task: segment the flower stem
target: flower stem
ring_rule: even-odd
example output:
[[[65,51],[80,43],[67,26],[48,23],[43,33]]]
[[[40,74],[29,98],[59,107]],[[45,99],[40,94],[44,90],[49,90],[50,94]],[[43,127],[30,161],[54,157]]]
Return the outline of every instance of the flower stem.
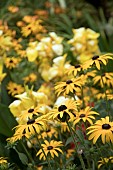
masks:
[[[73,141],[78,151],[78,146],[76,141],[74,137],[74,135],[69,122],[67,120],[66,122],[69,128],[71,135],[73,139]],[[78,156],[80,160],[81,164],[83,170],[86,170],[84,162],[82,157],[81,154],[78,153]]]
[[[27,155],[33,166],[35,165],[35,163],[32,157],[29,153],[26,147],[23,142],[24,141],[20,141]]]
[[[106,111],[108,114],[109,117],[109,104],[107,98],[106,88],[102,77],[101,77],[103,85],[104,85],[104,90],[106,103]]]

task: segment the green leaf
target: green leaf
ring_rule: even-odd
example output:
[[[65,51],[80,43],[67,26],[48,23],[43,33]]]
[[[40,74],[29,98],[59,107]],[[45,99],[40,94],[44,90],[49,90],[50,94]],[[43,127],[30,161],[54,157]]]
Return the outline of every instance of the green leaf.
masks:
[[[21,161],[24,165],[27,165],[28,164],[28,160],[27,156],[23,153],[17,152]]]
[[[0,133],[8,137],[12,136],[13,134],[13,132],[12,128],[17,125],[17,123],[15,119],[11,113],[9,109],[6,105],[2,104],[0,104]]]
[[[72,137],[69,137],[66,142],[65,145],[66,146],[72,142],[73,142],[73,141]]]

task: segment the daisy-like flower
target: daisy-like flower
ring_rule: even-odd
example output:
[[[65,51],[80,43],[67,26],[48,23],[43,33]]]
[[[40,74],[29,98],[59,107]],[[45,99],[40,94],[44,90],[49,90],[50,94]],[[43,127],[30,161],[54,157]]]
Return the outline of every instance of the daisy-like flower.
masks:
[[[26,124],[17,125],[15,128],[15,135],[14,133],[15,137],[17,134],[19,138],[19,135],[21,137],[24,133],[24,136],[28,137],[27,138],[31,135],[38,133],[39,134],[41,130],[45,130],[46,128],[46,122],[45,124],[46,121],[42,118],[40,117],[36,119],[29,119]]]
[[[13,96],[18,95],[16,94],[20,94],[24,92],[24,87],[23,89],[22,85],[17,84],[13,82],[9,82],[7,86],[8,93],[12,95]]]
[[[112,86],[113,88],[113,73],[107,72],[109,73],[104,73],[101,75],[95,75],[94,79],[93,77],[94,84],[95,84],[99,83],[102,88],[106,85],[109,87]]]
[[[105,142],[110,142],[110,140],[113,144],[113,132],[112,134],[113,130],[113,122],[111,122],[110,123],[109,118],[107,115],[105,118],[101,118],[101,120],[97,120],[96,123],[86,129],[90,131],[87,133],[89,136],[89,140],[90,140],[94,139],[93,140],[94,145],[96,143],[98,138],[101,136],[102,143],[105,144]]]
[[[29,120],[27,119],[32,119],[33,117],[33,116],[37,115],[35,116],[39,116],[39,112],[38,114],[39,110],[39,106],[35,107],[33,106],[27,109],[28,110],[23,110],[19,116],[20,121],[23,119]]]
[[[56,128],[48,128],[47,130],[42,133],[40,137],[44,139],[48,137],[51,138],[54,136],[56,139],[58,135],[58,132],[54,129]]]
[[[100,55],[96,55],[91,58],[93,59],[91,59],[84,64],[84,68],[86,69],[93,65],[95,65],[98,70],[100,70],[100,68],[101,64],[102,64],[106,65],[108,60],[108,59],[112,59],[113,61],[113,58],[111,56],[112,54],[107,53],[109,54],[105,54],[98,56]]]
[[[11,57],[7,57],[7,59],[6,57],[4,62],[6,67],[10,69],[14,68],[19,64],[20,60],[19,58]]]
[[[52,118],[53,119],[57,118],[61,120],[63,122],[64,122],[68,119],[71,118],[71,119],[75,116],[75,112],[77,109],[77,103],[73,100],[69,99],[71,100],[66,100],[65,102],[58,106],[55,107],[57,108],[52,109],[49,113],[50,117],[49,115],[50,120]]]
[[[76,76],[78,72],[82,71],[83,68],[82,65],[78,64],[74,65],[76,66],[72,66],[68,68],[65,72],[69,74],[67,75],[74,74],[72,75]]]
[[[59,147],[63,145],[61,141],[57,141],[51,140],[49,143],[46,139],[44,142],[46,144],[41,144],[42,147],[47,157],[48,155],[51,156],[53,159],[55,155],[56,156],[58,157],[58,151],[63,154],[63,153],[62,151]],[[46,158],[41,148],[36,155],[36,156],[40,155],[39,158],[41,161],[42,157],[45,161],[46,159]]]
[[[31,82],[35,82],[37,78],[36,74],[32,73],[27,76],[23,78],[24,82],[26,83]]]
[[[74,119],[74,124],[76,124],[80,121],[82,120],[83,122],[87,122],[86,121],[90,123],[91,124],[93,124],[93,121],[91,121],[95,119],[94,115],[98,115],[100,114],[96,112],[91,110],[92,108],[91,109],[88,105],[85,109],[82,109],[78,112],[76,112],[76,117]]]
[[[75,78],[77,79],[73,78],[71,79],[70,79],[65,82],[58,82],[55,87],[55,90],[58,96],[61,94],[63,94],[65,96],[69,94],[71,91],[71,93],[75,93],[77,90],[81,88],[82,81],[81,83],[80,79],[81,80],[80,78]]]
[[[109,157],[108,158],[106,157],[102,158],[101,156],[101,160],[98,161],[98,169],[99,169],[104,165],[106,165],[110,163],[113,163],[113,156]]]

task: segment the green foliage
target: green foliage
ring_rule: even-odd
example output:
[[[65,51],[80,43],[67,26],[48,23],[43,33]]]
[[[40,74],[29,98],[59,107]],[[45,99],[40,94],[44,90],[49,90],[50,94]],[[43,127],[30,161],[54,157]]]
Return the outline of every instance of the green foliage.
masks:
[[[9,109],[6,105],[0,104],[0,133],[8,137],[10,137],[13,133],[12,129],[16,124],[17,126],[17,123],[15,119],[9,110]]]

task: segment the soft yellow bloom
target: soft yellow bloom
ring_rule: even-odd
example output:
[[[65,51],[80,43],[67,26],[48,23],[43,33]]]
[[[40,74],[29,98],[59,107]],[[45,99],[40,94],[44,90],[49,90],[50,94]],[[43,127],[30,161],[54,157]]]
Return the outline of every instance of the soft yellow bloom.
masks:
[[[91,55],[95,54],[99,52],[98,42],[97,38],[99,37],[99,34],[88,28],[87,28],[81,27],[83,28],[74,29],[72,30],[74,35],[73,38],[68,41],[69,45],[70,43],[72,47],[71,46],[71,50],[76,57],[77,55],[77,60],[78,60],[82,63],[91,57]]]
[[[38,50],[36,48],[38,42],[34,41],[36,42],[31,42],[30,41],[29,46],[26,50],[26,54],[28,58],[28,61],[32,62],[35,61],[38,56]]]

